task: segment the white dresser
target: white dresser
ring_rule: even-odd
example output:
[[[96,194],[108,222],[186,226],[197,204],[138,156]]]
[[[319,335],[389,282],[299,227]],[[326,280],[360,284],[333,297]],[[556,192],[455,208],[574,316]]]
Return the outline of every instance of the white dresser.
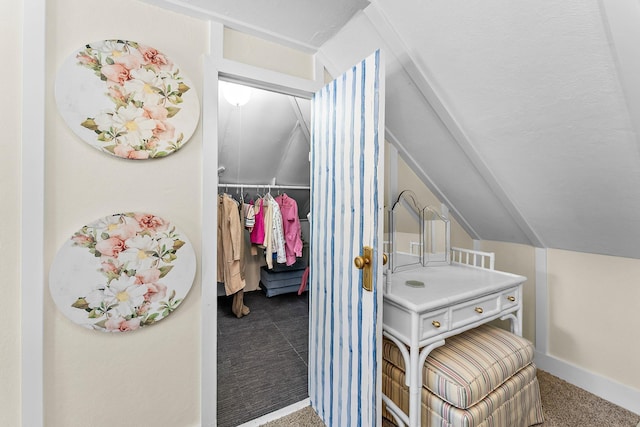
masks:
[[[405,361],[407,385],[410,393],[409,415],[405,414],[385,395],[383,399],[388,408],[411,427],[420,427],[420,400],[422,384],[421,369],[429,352],[444,344],[446,338],[496,319],[510,319],[513,333],[520,335],[522,330],[522,286],[527,277],[493,270],[454,263],[450,265],[422,267],[390,274],[385,285],[383,309],[383,333],[401,349]],[[424,282],[424,287],[407,286],[407,281]]]

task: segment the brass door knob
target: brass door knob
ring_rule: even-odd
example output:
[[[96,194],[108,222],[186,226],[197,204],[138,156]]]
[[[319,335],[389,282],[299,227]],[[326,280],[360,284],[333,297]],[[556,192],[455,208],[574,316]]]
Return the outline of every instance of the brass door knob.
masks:
[[[388,257],[386,253],[383,253],[383,265],[386,265],[388,261]]]
[[[483,312],[483,308],[481,307],[476,307],[475,310],[477,313],[482,314]]]
[[[440,328],[441,324],[439,321],[434,320],[433,322],[432,320],[432,325],[436,328]]]
[[[513,296],[508,296],[507,299],[511,302],[513,302],[517,299]]]
[[[354,260],[354,263],[357,269],[362,269],[368,264],[370,263],[369,258],[361,256],[357,256]]]
[[[364,246],[362,251],[362,255],[354,257],[354,261],[355,267],[362,270],[362,286],[365,290],[369,291],[373,291],[373,275],[372,266],[373,248],[368,246]]]

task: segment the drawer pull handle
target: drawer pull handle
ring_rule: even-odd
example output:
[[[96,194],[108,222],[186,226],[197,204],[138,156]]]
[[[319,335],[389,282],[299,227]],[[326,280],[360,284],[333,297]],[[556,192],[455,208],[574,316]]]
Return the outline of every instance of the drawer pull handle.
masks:
[[[511,302],[513,302],[517,299],[513,296],[508,296],[507,299]]]
[[[433,322],[432,320],[432,325],[436,328],[440,328],[441,324],[439,321],[434,320]]]
[[[483,308],[481,307],[476,307],[475,310],[477,313],[482,314],[483,312]]]

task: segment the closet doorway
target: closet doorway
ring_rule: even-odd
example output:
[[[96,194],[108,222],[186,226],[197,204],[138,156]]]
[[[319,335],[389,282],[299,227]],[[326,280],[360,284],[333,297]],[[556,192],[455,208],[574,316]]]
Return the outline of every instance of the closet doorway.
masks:
[[[310,169],[309,162],[310,140],[310,100],[224,81],[220,81],[218,107],[218,199],[226,197],[237,201],[241,224],[244,285],[241,299],[238,293],[229,295],[224,283],[218,282],[217,331],[217,426],[236,426],[308,398],[308,294],[305,283],[309,251],[309,225],[307,217],[310,207]],[[284,262],[271,252],[271,245],[256,244],[251,232],[258,217],[254,215],[254,222],[245,220],[243,205],[258,207],[268,200],[283,201],[286,197],[295,203],[297,210],[297,221],[299,225],[301,250]]]

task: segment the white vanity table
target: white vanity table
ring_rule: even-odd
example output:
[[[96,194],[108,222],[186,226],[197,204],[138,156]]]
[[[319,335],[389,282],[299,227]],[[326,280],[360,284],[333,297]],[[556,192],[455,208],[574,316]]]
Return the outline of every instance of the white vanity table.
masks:
[[[383,334],[396,343],[403,355],[406,369],[405,376],[410,395],[409,414],[405,414],[384,394],[382,399],[393,414],[411,427],[420,426],[422,376],[421,372],[426,358],[432,350],[444,344],[447,338],[498,318],[511,320],[512,332],[521,336],[522,326],[522,287],[526,277],[485,268],[454,263],[448,265],[419,267],[404,271],[389,273],[385,287],[383,310]],[[424,281],[424,287],[407,286],[406,281]]]
[[[421,206],[412,190],[401,191],[389,212],[390,250],[390,266],[386,273],[383,302],[383,335],[394,342],[402,354],[405,368],[405,383],[409,390],[409,413],[405,414],[389,397],[383,394],[382,399],[399,424],[414,427],[421,426],[422,371],[426,358],[432,350],[445,344],[445,339],[496,319],[511,320],[511,332],[521,336],[522,326],[522,287],[527,277],[494,270],[494,254],[450,246],[450,221],[434,208]]]

